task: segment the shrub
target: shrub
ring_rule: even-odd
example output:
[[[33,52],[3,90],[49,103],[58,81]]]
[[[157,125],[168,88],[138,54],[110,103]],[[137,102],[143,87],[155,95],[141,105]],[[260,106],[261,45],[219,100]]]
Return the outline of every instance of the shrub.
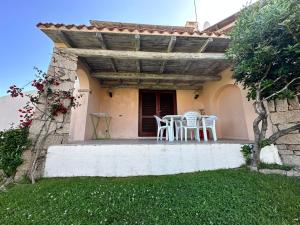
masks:
[[[12,128],[4,131],[0,131],[0,170],[2,169],[4,172],[6,176],[11,176],[15,173],[18,166],[21,165],[22,161],[22,153],[25,149],[29,147],[30,143],[29,139],[28,138],[28,128],[18,129],[14,129]]]
[[[250,165],[252,160],[252,152],[253,146],[251,145],[243,145],[241,149],[241,151],[245,159],[246,163],[246,165]]]

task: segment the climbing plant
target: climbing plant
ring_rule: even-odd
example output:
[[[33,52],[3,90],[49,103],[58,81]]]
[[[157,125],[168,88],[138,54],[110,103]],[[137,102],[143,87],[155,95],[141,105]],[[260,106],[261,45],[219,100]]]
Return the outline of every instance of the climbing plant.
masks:
[[[32,155],[31,163],[28,175],[33,184],[35,181],[35,172],[37,168],[37,163],[46,140],[49,136],[65,126],[66,116],[71,109],[79,106],[78,99],[82,97],[79,95],[73,96],[74,89],[70,88],[66,90],[59,88],[66,80],[66,69],[59,69],[59,62],[56,66],[52,66],[52,70],[51,73],[46,73],[37,68],[34,68],[35,72],[35,79],[30,82],[22,88],[17,87],[16,85],[12,85],[7,92],[14,98],[19,97],[27,97],[29,100],[23,108],[19,109],[20,119],[19,128],[22,130],[29,130],[29,135],[31,139],[31,145],[30,147]],[[31,85],[36,91],[32,93],[23,93],[24,89],[27,85]],[[58,51],[56,56],[63,56],[64,58],[68,57],[67,55]],[[38,120],[38,126],[35,126],[33,130],[29,128],[34,125],[34,120]],[[56,58],[52,57],[52,64],[56,64]],[[31,135],[33,131],[35,135]]]

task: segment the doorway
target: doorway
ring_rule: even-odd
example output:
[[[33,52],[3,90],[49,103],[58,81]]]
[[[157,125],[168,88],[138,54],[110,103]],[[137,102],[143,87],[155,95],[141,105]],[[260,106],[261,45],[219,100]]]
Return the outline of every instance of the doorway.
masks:
[[[157,128],[156,121],[153,115],[158,115],[156,116],[162,117],[166,115],[170,115],[177,114],[176,91],[172,91],[150,90],[140,90],[139,93],[139,131],[138,133],[140,137],[147,137],[156,136],[156,130]]]

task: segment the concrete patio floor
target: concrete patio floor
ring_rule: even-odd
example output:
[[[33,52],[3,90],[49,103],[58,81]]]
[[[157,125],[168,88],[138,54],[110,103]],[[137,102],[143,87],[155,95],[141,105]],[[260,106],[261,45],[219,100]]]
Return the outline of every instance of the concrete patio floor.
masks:
[[[171,142],[164,140],[160,141],[162,140],[157,141],[156,138],[141,138],[137,139],[101,139],[97,140],[77,141],[71,142],[65,145],[125,145],[132,145],[145,144],[158,145],[156,144],[163,145],[184,145],[195,144],[200,145],[207,144],[211,145],[212,144],[250,144],[254,142],[249,140],[228,139],[220,139],[215,142],[213,140],[209,140],[206,142],[202,140],[198,142],[194,140],[188,140],[187,142],[183,141],[175,141]]]

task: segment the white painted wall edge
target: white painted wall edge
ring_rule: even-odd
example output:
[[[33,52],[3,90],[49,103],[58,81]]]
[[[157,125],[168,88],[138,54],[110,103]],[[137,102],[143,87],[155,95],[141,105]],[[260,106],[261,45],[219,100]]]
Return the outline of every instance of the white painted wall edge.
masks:
[[[64,177],[87,176],[114,177],[157,175],[166,175],[227,168],[236,168],[246,163],[240,151],[242,144],[197,144],[169,145],[157,144],[153,145],[149,144],[133,145],[126,144],[122,145],[115,145],[62,145],[49,147],[47,155],[44,173],[44,177]]]

